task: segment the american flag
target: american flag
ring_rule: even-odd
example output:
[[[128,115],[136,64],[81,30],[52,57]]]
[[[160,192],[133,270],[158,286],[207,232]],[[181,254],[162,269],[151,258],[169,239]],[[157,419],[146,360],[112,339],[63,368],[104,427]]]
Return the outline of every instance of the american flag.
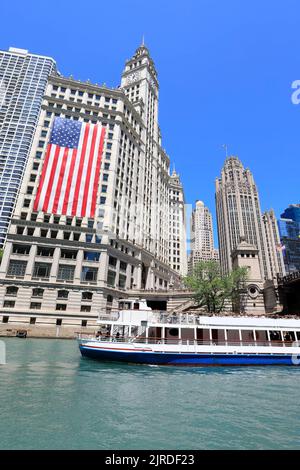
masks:
[[[48,213],[82,217],[94,217],[95,211],[102,153],[105,132],[105,128],[99,124],[92,124],[55,117],[49,143],[47,147],[45,159],[34,204],[34,210]]]

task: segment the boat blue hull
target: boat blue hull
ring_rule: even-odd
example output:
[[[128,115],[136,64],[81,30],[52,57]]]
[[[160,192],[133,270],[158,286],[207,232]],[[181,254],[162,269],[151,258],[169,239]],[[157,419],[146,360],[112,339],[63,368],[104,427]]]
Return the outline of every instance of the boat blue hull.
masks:
[[[141,352],[132,352],[101,350],[94,348],[90,348],[80,345],[80,349],[82,356],[103,361],[114,361],[130,363],[158,365],[207,366],[242,366],[247,365],[251,366],[260,365],[299,365],[297,361],[293,360],[293,355],[251,354],[211,354],[199,353],[195,354],[191,353],[163,353]]]

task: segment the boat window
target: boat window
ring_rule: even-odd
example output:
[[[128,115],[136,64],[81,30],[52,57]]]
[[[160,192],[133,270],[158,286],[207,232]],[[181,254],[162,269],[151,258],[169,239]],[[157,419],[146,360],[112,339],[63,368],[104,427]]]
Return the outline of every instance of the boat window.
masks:
[[[268,340],[267,333],[265,330],[256,330],[256,342],[260,345],[266,345],[268,344]]]
[[[198,344],[210,344],[210,333],[208,328],[203,329],[197,328],[197,340]]]
[[[135,310],[139,310],[139,303],[137,302],[133,304],[133,309]]]
[[[181,331],[181,339],[184,340],[194,340],[194,329],[192,328],[182,328]],[[177,330],[175,329],[170,329],[170,331]]]
[[[130,310],[131,308],[131,302],[125,302],[124,305],[124,309]]]
[[[178,336],[179,330],[176,328],[169,328],[171,329],[166,329],[166,332],[169,334],[167,335],[174,336]]]
[[[281,332],[279,331],[269,331],[270,341],[272,342],[276,342],[280,341],[280,342],[282,341],[281,336]]]
[[[128,338],[130,329],[130,326],[128,325],[124,325],[118,326],[120,325],[115,325],[113,328],[112,335],[114,338],[120,341],[125,340],[123,339]],[[132,327],[131,332],[131,336],[133,337],[137,335],[138,333],[138,327]]]
[[[287,343],[295,341],[295,333],[292,331],[283,331],[283,334],[284,342],[288,342]]]
[[[171,344],[178,343],[179,336],[179,332],[178,328],[166,328],[165,331],[165,338],[167,342],[167,344]]]
[[[242,337],[242,341],[244,345],[250,345],[254,344],[254,332],[251,330],[241,330]]]
[[[154,340],[160,340],[161,338],[161,327],[150,327],[148,331],[148,337]]]
[[[300,340],[300,331],[298,331],[296,332],[297,340]]]
[[[217,344],[224,345],[225,343],[225,330],[223,329],[213,329],[211,330],[212,334],[212,340],[213,344]]]
[[[230,330],[227,330],[227,340],[228,344],[233,343],[233,344],[241,342],[240,341],[239,330],[235,330],[234,329]]]

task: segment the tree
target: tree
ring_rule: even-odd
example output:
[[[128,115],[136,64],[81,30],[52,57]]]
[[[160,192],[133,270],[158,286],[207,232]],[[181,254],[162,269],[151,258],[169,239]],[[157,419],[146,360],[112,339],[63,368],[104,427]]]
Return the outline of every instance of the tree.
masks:
[[[220,271],[220,266],[218,262],[213,260],[201,261],[195,265],[192,275],[188,276],[184,279],[185,285],[191,289],[194,292],[193,297],[199,307],[204,307],[209,313],[220,313],[223,309],[226,301],[230,301],[235,305],[239,303],[240,292],[244,287],[248,271],[246,267],[240,267],[233,270],[227,275],[222,275]]]

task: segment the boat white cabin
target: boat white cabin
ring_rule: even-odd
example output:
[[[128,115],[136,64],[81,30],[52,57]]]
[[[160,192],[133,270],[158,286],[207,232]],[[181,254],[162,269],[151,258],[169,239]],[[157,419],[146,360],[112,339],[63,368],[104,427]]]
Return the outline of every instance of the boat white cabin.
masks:
[[[183,364],[187,365],[208,364],[220,365],[231,364],[289,364],[296,365],[299,350],[300,332],[300,319],[292,319],[245,316],[201,316],[187,313],[171,314],[165,311],[155,311],[150,308],[145,300],[128,299],[120,301],[119,310],[108,315],[101,315],[98,322],[101,327],[96,337],[91,340],[82,341],[81,353],[94,357],[98,355],[111,360],[124,360],[128,362],[142,362],[162,364]],[[88,351],[88,343],[92,347]]]

